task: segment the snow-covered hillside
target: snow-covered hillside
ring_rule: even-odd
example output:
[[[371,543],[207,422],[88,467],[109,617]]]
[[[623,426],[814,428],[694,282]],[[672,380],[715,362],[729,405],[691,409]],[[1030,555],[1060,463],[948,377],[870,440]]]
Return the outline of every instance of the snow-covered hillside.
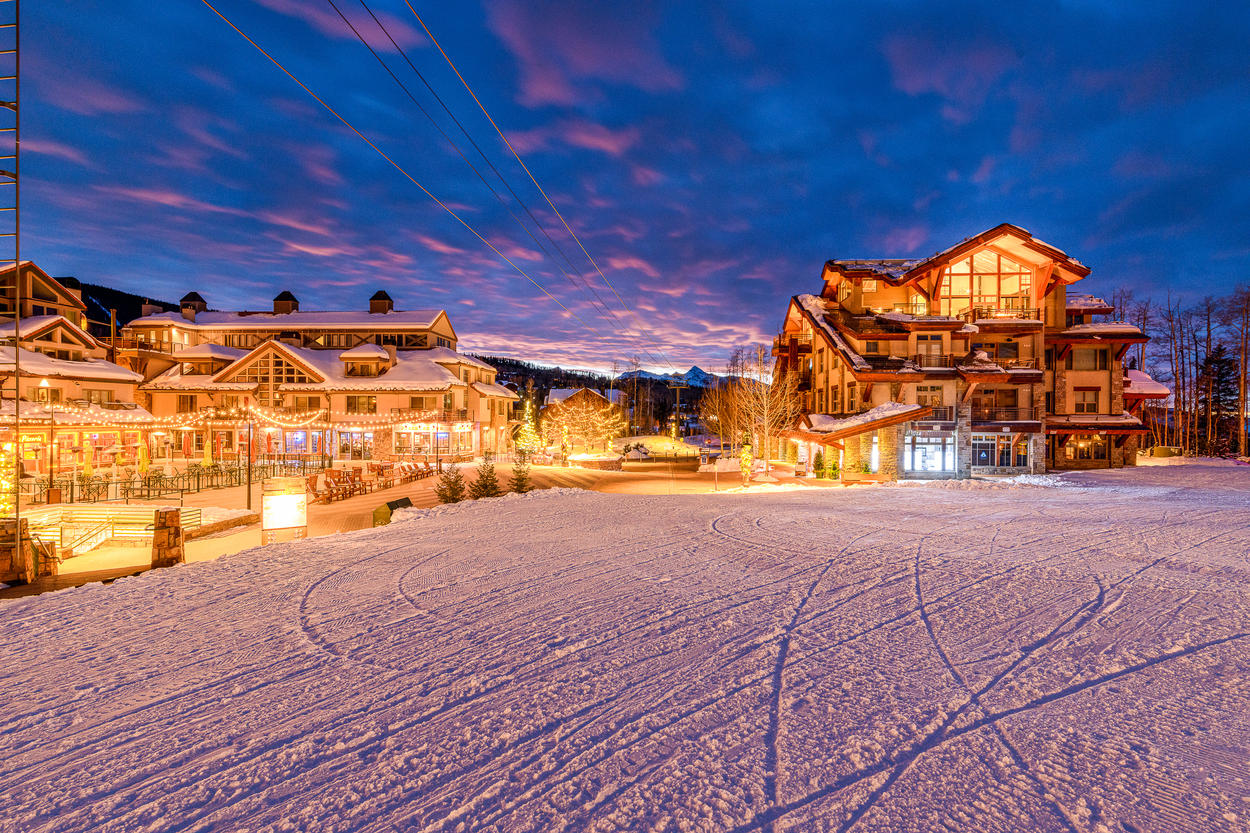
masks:
[[[0,766],[3,831],[529,831],[698,830],[1205,831],[1250,829],[1250,478],[1245,467],[1184,466],[1065,476],[1054,485],[949,489],[871,487],[725,496],[649,497],[558,491],[422,511],[383,529],[272,547],[96,586],[0,604]]]

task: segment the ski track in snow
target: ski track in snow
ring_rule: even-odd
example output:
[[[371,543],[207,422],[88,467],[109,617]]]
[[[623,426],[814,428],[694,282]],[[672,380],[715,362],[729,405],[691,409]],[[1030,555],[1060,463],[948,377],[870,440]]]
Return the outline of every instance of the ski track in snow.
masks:
[[[841,831],[1250,831],[1250,505],[1245,468],[1198,464],[1061,476],[1055,486],[819,490],[724,496],[629,496],[561,490],[408,513],[388,527],[279,546],[35,598],[1,602],[0,831]]]

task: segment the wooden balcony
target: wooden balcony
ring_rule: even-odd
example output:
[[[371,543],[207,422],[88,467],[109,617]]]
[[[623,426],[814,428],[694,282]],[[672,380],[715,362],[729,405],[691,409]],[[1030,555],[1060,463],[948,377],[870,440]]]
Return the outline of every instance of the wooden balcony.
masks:
[[[1017,423],[1040,422],[1042,415],[1042,409],[1030,407],[1007,407],[973,406],[971,416],[972,423]]]

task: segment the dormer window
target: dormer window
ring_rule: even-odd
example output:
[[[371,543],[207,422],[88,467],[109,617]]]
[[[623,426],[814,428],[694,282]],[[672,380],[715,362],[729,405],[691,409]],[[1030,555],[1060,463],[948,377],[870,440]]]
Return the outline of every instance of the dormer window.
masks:
[[[352,377],[374,377],[379,375],[379,363],[370,361],[368,362],[347,362],[345,368],[345,375]]]

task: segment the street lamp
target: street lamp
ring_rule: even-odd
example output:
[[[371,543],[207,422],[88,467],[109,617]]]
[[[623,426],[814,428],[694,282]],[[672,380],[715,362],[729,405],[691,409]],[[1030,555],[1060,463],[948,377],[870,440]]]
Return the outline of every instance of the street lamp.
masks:
[[[49,381],[46,377],[41,379],[39,386],[41,392],[40,396],[48,410],[50,419],[48,448],[49,452],[48,459],[48,475],[50,484],[55,472],[55,410]]]

